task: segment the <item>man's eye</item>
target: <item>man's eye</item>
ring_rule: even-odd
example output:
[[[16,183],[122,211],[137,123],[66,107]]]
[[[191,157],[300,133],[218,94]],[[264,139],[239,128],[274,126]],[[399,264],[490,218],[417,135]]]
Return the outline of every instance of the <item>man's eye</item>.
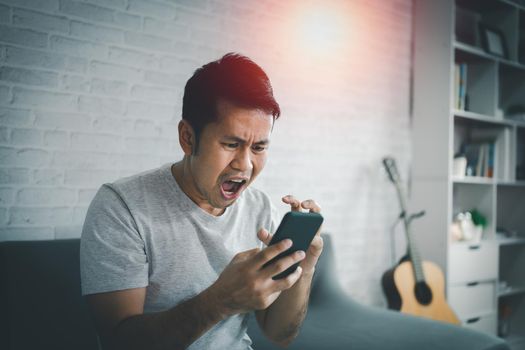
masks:
[[[238,147],[238,143],[229,143],[225,144],[227,146],[225,147],[232,148],[236,148]]]
[[[254,145],[253,150],[257,152],[261,152],[265,150],[267,148],[263,146],[255,146]]]

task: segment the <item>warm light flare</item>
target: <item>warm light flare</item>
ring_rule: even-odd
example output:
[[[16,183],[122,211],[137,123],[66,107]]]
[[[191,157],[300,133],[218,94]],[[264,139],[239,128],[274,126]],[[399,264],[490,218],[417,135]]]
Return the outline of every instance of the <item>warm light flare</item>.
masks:
[[[298,39],[305,53],[316,55],[333,55],[337,49],[344,43],[343,39],[344,27],[344,17],[332,9],[326,8],[311,8],[304,11],[298,18]]]
[[[333,91],[343,91],[351,85],[356,87],[355,80],[350,81],[347,77],[360,70],[354,67],[360,67],[360,62],[363,58],[362,52],[365,45],[362,38],[366,36],[368,42],[370,31],[363,32],[363,20],[366,8],[362,8],[347,0],[335,1],[284,1],[282,11],[284,20],[265,34],[271,38],[279,53],[285,59],[286,65],[283,69],[286,77],[299,87],[296,92],[301,94],[302,104],[307,100],[312,101],[324,89],[329,89]],[[324,101],[323,105],[329,105],[330,101]],[[290,84],[289,80],[283,84]]]

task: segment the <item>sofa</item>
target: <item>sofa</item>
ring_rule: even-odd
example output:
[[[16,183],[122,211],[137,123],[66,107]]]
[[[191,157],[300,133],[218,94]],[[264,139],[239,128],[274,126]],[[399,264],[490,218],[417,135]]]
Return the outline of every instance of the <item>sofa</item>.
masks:
[[[336,276],[332,241],[330,235],[323,235],[324,249],[316,267],[309,302],[309,308],[299,334],[287,349],[293,350],[306,349],[318,349],[329,350],[333,349],[376,350],[384,349],[395,350],[423,349],[428,350],[482,350],[508,350],[508,346],[502,339],[455,325],[430,320],[376,307],[363,305],[354,300],[344,292]],[[258,328],[254,316],[249,321],[249,334],[253,341],[255,350],[266,350],[281,349],[267,340]]]
[[[79,256],[79,239],[68,240],[0,242],[0,349],[10,350],[43,349],[67,349],[92,350],[100,348],[97,336],[80,291]],[[509,349],[505,342],[498,338],[459,327],[406,315],[380,308],[361,305],[345,294],[338,282],[334,270],[332,241],[329,236],[324,235],[325,247],[314,276],[308,313],[299,335],[288,349],[389,349],[504,350]],[[253,348],[257,350],[278,349],[261,334],[252,315],[249,320],[249,334],[253,341]]]
[[[5,242],[0,243],[0,349],[11,350],[48,349],[89,350],[98,349],[98,339],[80,290],[79,252],[80,248],[80,239],[68,240]]]

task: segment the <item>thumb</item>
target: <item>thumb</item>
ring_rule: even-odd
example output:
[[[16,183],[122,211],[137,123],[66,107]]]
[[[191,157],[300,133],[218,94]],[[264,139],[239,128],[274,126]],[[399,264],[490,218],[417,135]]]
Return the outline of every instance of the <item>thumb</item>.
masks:
[[[254,248],[249,250],[240,252],[235,255],[232,260],[232,261],[237,262],[245,261],[246,260],[260,252],[260,249],[258,248]]]
[[[273,235],[269,233],[266,229],[262,228],[258,231],[257,235],[260,241],[262,241],[265,245],[269,245],[270,242],[273,236]]]

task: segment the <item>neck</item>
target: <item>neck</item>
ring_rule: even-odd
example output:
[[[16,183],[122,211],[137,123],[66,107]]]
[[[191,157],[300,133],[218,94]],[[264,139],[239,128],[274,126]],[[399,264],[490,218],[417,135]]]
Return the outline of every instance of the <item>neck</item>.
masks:
[[[225,210],[224,208],[214,208],[209,202],[201,193],[198,189],[191,169],[189,157],[185,156],[182,160],[172,165],[171,170],[173,176],[181,189],[196,205],[209,214],[215,216],[219,216],[223,214]]]

